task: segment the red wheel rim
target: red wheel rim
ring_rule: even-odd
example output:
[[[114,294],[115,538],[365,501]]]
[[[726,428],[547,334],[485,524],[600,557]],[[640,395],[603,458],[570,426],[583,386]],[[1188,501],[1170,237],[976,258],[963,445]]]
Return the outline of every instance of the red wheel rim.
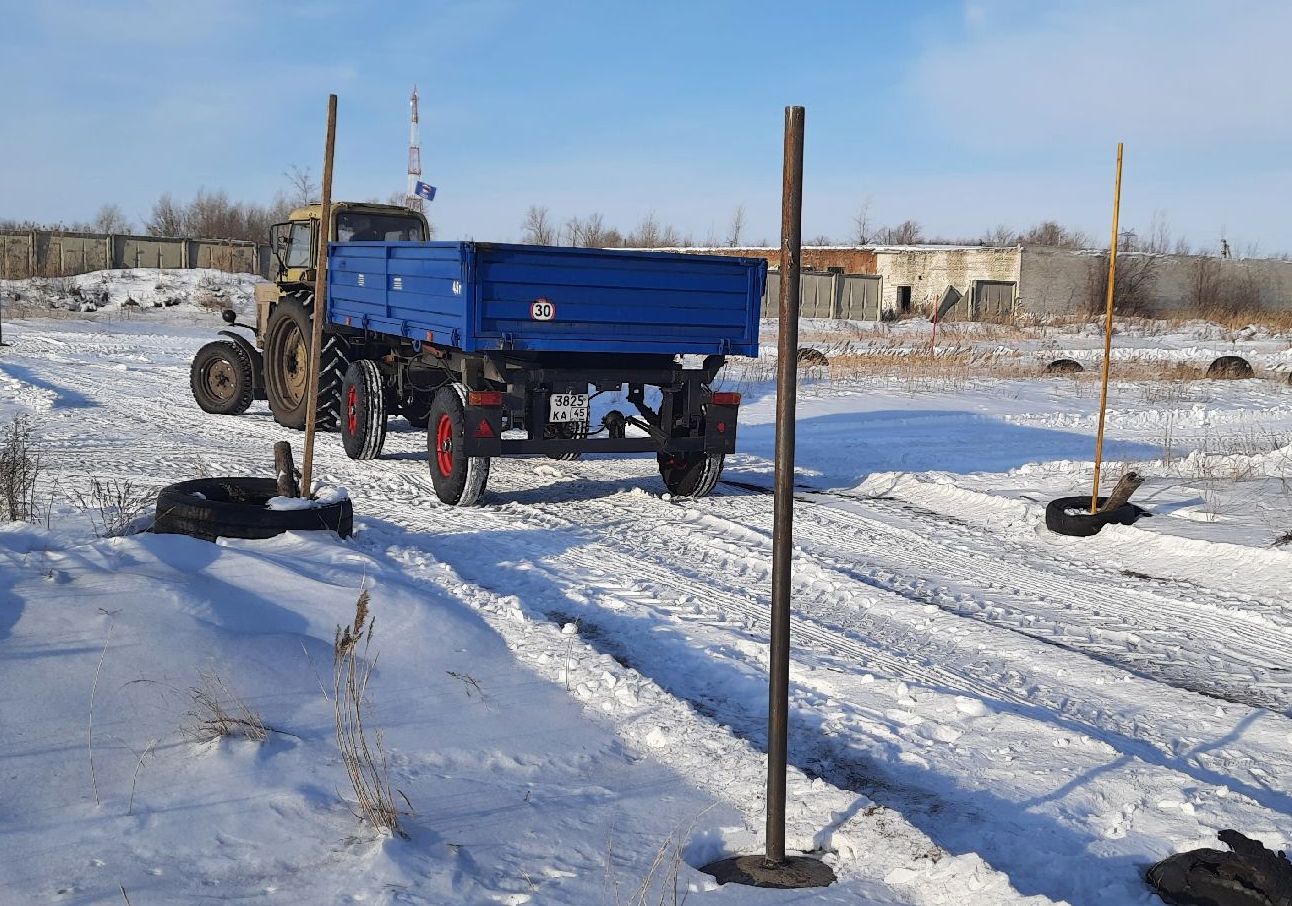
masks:
[[[348,391],[347,396],[347,426],[349,434],[353,436],[357,434],[358,427],[357,412],[357,387],[351,386]]]
[[[446,477],[451,475],[453,467],[452,438],[453,427],[452,422],[448,414],[442,414],[437,424],[436,431],[436,450],[437,464],[441,474]]]

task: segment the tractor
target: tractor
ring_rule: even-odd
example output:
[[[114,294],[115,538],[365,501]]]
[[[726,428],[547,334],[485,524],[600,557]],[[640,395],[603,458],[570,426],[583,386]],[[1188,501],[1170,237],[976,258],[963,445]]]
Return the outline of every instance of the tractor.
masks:
[[[287,428],[303,429],[306,423],[308,367],[321,204],[313,204],[292,211],[288,221],[274,225],[269,233],[275,271],[275,282],[255,286],[256,326],[238,323],[233,309],[223,311],[224,323],[252,331],[254,342],[231,330],[220,330],[221,339],[202,346],[191,365],[190,384],[195,400],[204,411],[215,414],[242,414],[254,400],[265,399],[276,421]],[[329,241],[423,242],[429,238],[429,224],[420,212],[394,205],[340,202],[332,205]],[[320,431],[338,428],[342,382],[349,361],[347,343],[343,334],[326,332],[320,357],[316,426]],[[425,417],[425,402],[410,395],[401,407],[412,422]]]

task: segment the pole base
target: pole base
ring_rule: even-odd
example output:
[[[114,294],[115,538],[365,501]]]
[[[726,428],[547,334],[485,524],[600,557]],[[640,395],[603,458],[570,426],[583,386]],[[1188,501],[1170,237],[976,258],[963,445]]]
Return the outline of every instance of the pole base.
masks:
[[[783,863],[770,863],[764,855],[749,855],[726,858],[702,867],[701,871],[712,876],[721,884],[733,883],[762,888],[793,889],[826,887],[835,882],[836,878],[832,868],[817,859],[805,857],[787,857]]]

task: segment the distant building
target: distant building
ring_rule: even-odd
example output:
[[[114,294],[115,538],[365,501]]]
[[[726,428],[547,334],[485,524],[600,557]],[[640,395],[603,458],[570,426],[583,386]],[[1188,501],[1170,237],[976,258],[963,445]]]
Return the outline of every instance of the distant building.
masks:
[[[876,320],[884,313],[929,316],[949,285],[955,287],[964,297],[948,317],[963,320],[1007,320],[1020,313],[1055,315],[1081,313],[1099,305],[1107,267],[1106,252],[1017,245],[1001,246],[914,245],[910,246],[810,246],[802,248],[802,316]],[[1222,304],[1249,308],[1292,309],[1292,261],[1118,252],[1126,274],[1145,273],[1151,278],[1141,284],[1142,308],[1163,315]],[[779,263],[780,248],[757,247],[672,249],[681,252],[765,258],[774,269]],[[779,285],[775,274],[771,274],[763,316],[774,317]]]

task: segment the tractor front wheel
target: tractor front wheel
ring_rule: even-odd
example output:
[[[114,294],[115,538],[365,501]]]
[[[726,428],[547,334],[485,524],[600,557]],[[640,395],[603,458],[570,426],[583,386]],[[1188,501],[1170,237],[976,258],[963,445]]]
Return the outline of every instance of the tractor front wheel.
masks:
[[[200,348],[191,364],[190,385],[196,402],[207,413],[237,415],[246,411],[254,399],[253,364],[249,356],[232,341],[213,341]]]

